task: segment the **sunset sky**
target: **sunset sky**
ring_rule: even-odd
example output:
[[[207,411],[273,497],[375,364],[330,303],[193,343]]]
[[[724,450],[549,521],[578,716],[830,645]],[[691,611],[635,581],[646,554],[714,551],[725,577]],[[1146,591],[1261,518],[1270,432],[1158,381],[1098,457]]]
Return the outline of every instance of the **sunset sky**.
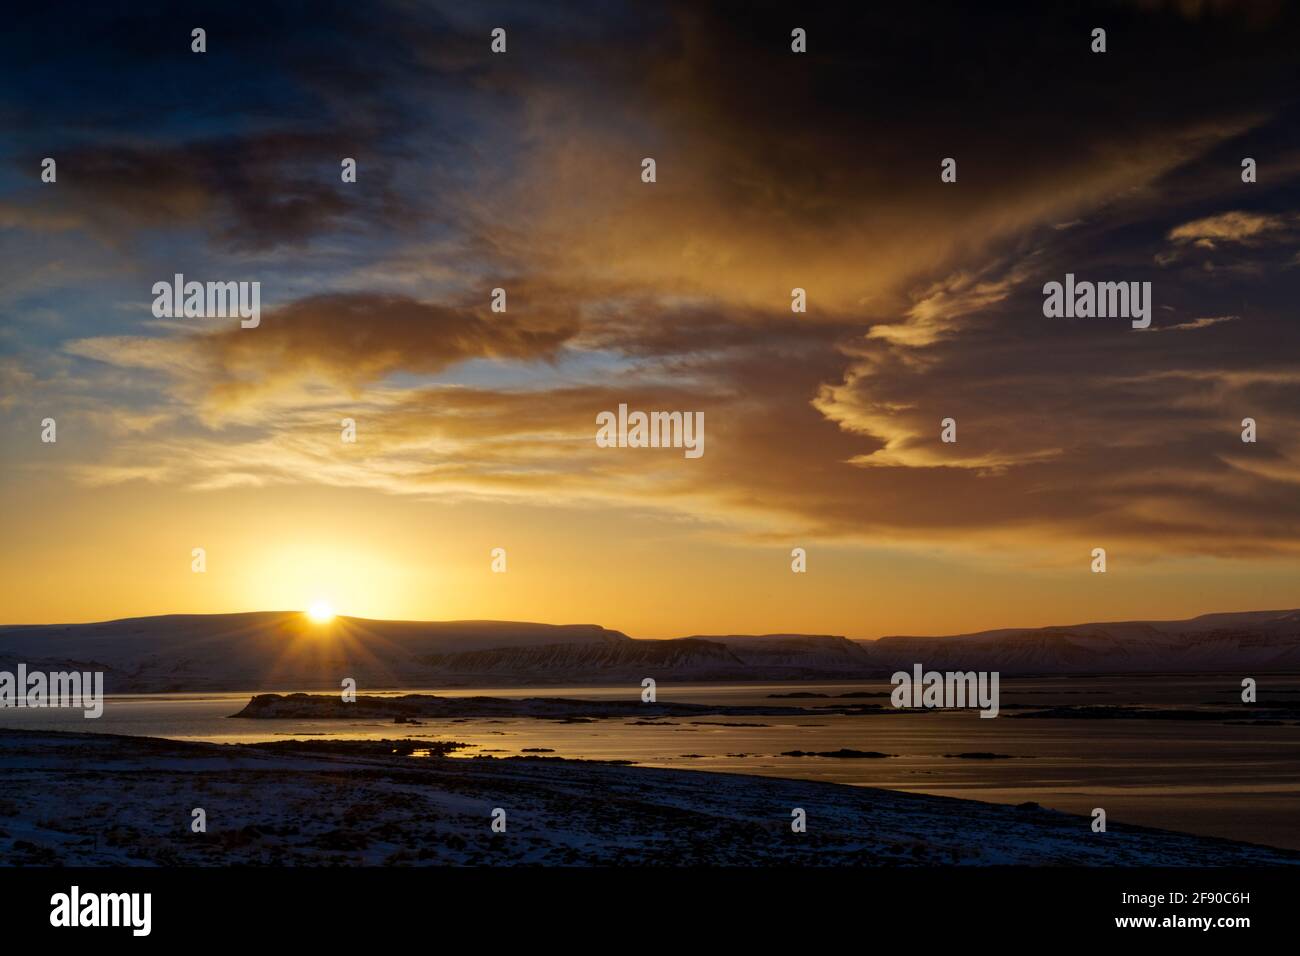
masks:
[[[1293,4],[1123,2],[1064,17],[1037,3],[1002,15],[970,2],[920,12],[901,3],[886,26],[869,11],[746,4],[215,4],[194,15],[143,2],[72,27],[47,5],[30,5],[0,42],[0,236],[0,624],[82,621],[161,613],[296,609],[324,599],[342,613],[376,618],[482,618],[599,624],[641,637],[783,630],[868,637],[1300,606],[1300,8]],[[1144,332],[1123,319],[1044,318],[1042,285],[1069,274],[1100,281],[1151,281],[1154,319]],[[151,286],[178,273],[199,280],[261,282],[261,326],[214,318],[154,319]],[[618,407],[705,412],[705,451],[597,448],[595,417]],[[790,572],[792,547],[808,549],[808,573]],[[808,53],[790,52],[791,28],[808,30]],[[957,444],[939,442],[942,418],[957,419]],[[208,53],[190,52],[191,28],[206,28]],[[791,288],[807,289],[808,313],[791,313]],[[1108,52],[1090,53],[1090,31],[1107,28]],[[940,182],[942,158],[957,158],[958,182]],[[507,53],[490,53],[492,28],[507,29]],[[357,159],[357,183],[340,182],[342,158]],[[507,289],[507,313],[489,310],[492,288]],[[1107,549],[1107,574],[1089,572],[1095,547]],[[1241,182],[1242,158],[1258,161],[1258,183]],[[207,573],[191,573],[192,548],[207,549]],[[41,443],[43,418],[57,419],[57,444]],[[491,573],[494,547],[507,549],[508,573]],[[57,159],[57,183],[40,182],[45,156]],[[1258,420],[1258,442],[1240,441],[1246,416]],[[657,160],[657,182],[641,182],[642,158]],[[344,417],[356,419],[356,444],[339,440]]]

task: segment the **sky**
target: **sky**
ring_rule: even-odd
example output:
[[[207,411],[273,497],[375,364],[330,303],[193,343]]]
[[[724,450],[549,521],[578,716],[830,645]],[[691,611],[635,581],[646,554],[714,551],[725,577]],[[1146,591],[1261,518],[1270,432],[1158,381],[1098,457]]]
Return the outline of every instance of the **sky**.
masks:
[[[0,42],[0,466],[0,622],[74,622],[163,613],[301,609],[318,600],[360,617],[597,623],[643,638],[715,633],[923,634],[1300,606],[1300,9],[1280,2],[1118,2],[1086,6],[951,4],[853,9],[796,4],[392,3],[110,4],[20,10]],[[1151,283],[1152,322],[1044,316],[1044,285],[1070,273],[1083,280]],[[598,446],[596,417],[618,408],[704,413],[705,452]],[[152,287],[180,272],[189,280],[260,282],[262,319],[154,316]],[[791,52],[793,28],[807,30],[807,53]],[[192,28],[206,29],[207,52],[191,51]],[[807,572],[791,571],[793,548],[806,549]],[[43,158],[56,159],[57,181],[41,181]],[[806,290],[807,312],[792,312],[792,289]],[[342,182],[342,159],[356,159],[356,182]],[[943,419],[956,420],[956,442],[940,441]],[[492,289],[506,289],[506,312],[492,311]],[[506,549],[506,572],[492,571],[492,549]],[[506,52],[490,50],[495,27],[506,30]],[[1106,29],[1106,52],[1091,51],[1095,27]],[[941,179],[943,159],[956,159],[956,182]]]

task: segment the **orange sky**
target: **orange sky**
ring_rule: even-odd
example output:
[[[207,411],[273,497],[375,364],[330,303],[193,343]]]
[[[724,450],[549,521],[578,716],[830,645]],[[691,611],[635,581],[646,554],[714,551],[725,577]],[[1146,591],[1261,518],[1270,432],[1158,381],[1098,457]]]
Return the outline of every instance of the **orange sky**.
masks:
[[[232,490],[207,493],[114,486],[89,495],[59,481],[18,495],[7,483],[5,505],[16,515],[0,565],[0,601],[9,624],[93,620],[160,613],[302,608],[325,599],[340,613],[367,617],[417,619],[495,619],[597,623],[645,638],[699,633],[795,631],[870,637],[891,633],[946,633],[990,627],[1185,615],[1224,609],[1269,608],[1294,603],[1294,581],[1275,563],[1191,561],[1133,567],[1118,556],[1105,577],[1088,572],[1086,554],[1071,567],[1031,566],[983,555],[944,554],[936,549],[877,549],[808,540],[809,572],[797,576],[782,545],[733,542],[704,528],[680,529],[646,514],[523,505],[440,505],[351,490]],[[507,547],[507,573],[490,571],[490,550]],[[191,572],[190,549],[207,549],[207,573]]]
[[[669,4],[635,22],[526,23],[534,42],[491,60],[471,12],[453,24],[417,9],[403,25],[319,23],[351,41],[329,61],[281,49],[247,82],[213,87],[191,71],[150,79],[166,63],[109,65],[132,95],[41,82],[40,110],[24,105],[23,160],[0,175],[0,224],[12,252],[0,265],[1,623],[75,621],[157,613],[299,608],[327,599],[342,613],[385,618],[488,618],[597,623],[643,637],[715,632],[924,633],[1300,606],[1300,268],[1300,155],[1294,140],[1293,52],[1263,14],[1251,19],[1142,6],[1125,21],[1145,56],[1091,59],[1085,44],[1021,18],[980,26],[987,43],[968,44],[963,22],[895,24],[934,55],[920,57],[845,12],[804,57],[787,52],[788,24],[720,20],[693,5]],[[1067,274],[1153,284],[1152,329],[1117,321],[1044,317],[1041,288]],[[178,272],[199,280],[261,282],[262,321],[153,318],[150,288]],[[595,417],[618,407],[705,414],[706,453],[597,447]],[[1203,29],[1239,68],[1214,77],[1158,38]],[[68,38],[49,55],[73,62],[110,54]],[[32,174],[52,151],[66,170],[54,184]],[[218,70],[248,42],[242,35],[204,61]],[[1244,185],[1238,165],[1250,153],[1268,175]],[[356,183],[340,181],[339,156],[360,156]],[[790,548],[809,549],[809,573],[790,573]],[[958,157],[958,181],[941,182],[940,159]],[[207,549],[208,572],[190,573],[191,548]],[[1108,549],[1108,573],[1089,573],[1095,547]],[[491,548],[507,549],[508,572],[490,572]],[[58,443],[39,441],[45,417],[58,420]],[[1244,416],[1258,420],[1259,441],[1240,441]],[[957,419],[957,443],[938,440],[946,417]],[[790,311],[793,288],[806,289],[808,312]],[[357,421],[357,443],[340,441],[342,419]],[[1117,112],[1115,103],[1141,100],[1161,109]],[[656,182],[641,181],[644,156],[657,160]],[[493,288],[509,293],[506,312],[490,309]]]

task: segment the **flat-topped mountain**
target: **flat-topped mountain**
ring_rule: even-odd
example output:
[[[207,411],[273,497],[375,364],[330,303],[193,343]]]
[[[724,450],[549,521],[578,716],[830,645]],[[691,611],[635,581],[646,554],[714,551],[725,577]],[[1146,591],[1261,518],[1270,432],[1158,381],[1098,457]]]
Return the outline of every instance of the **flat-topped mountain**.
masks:
[[[644,640],[595,625],[560,625],[490,621],[415,622],[340,617],[319,624],[296,612],[161,616],[85,624],[0,627],[0,670],[25,663],[30,670],[103,669],[108,692],[336,689],[345,676],[370,689],[502,685],[553,685],[635,681],[851,680],[881,678],[919,663],[927,669],[995,670],[1008,674],[1044,674],[1199,671],[1252,673],[1300,669],[1300,610],[1210,614],[1184,621],[1136,621],[996,630],[940,637],[896,636],[860,642],[830,634],[701,635],[667,640]]]
[[[338,617],[327,623],[314,623],[300,612],[255,612],[230,614],[156,616],[86,624],[0,627],[0,669],[23,661],[31,669],[104,669],[108,692],[336,688],[344,675],[366,686],[418,686],[422,680],[443,684],[439,670],[422,661],[482,649],[500,650],[556,645],[580,647],[633,643],[627,635],[593,625],[560,625],[488,621],[417,622]]]
[[[873,662],[881,666],[905,668],[921,661],[927,668],[997,670],[1007,673],[1096,673],[1248,670],[1253,671],[1300,670],[1300,610],[1281,610],[1209,614],[1186,620],[1110,622],[1036,628],[1003,629],[941,637],[890,636],[869,643]]]

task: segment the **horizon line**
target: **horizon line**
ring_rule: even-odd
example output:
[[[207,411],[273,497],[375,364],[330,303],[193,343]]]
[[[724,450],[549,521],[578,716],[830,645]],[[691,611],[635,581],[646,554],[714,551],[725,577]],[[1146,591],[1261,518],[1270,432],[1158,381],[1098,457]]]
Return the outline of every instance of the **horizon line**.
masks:
[[[1075,628],[1088,626],[1138,624],[1184,624],[1210,617],[1233,615],[1273,615],[1300,614],[1300,607],[1289,608],[1210,611],[1184,618],[1132,618],[1119,620],[1085,621],[1067,624],[1013,625],[944,634],[887,634],[876,637],[850,637],[844,634],[785,631],[754,633],[739,631],[683,634],[672,637],[637,637],[619,629],[596,623],[582,622],[555,623],[538,621],[474,618],[440,620],[430,619],[374,618],[336,613],[329,623],[340,620],[367,623],[425,625],[459,625],[480,624],[521,625],[560,628],[597,628],[619,634],[631,640],[661,641],[726,637],[778,637],[782,636],[831,637],[854,641],[874,642],[890,638],[927,638],[972,637],[1006,631],[1031,631]],[[213,612],[174,612],[97,620],[38,623],[21,622],[0,624],[0,631],[22,628],[81,627],[183,617],[292,616],[306,618],[306,609]]]

